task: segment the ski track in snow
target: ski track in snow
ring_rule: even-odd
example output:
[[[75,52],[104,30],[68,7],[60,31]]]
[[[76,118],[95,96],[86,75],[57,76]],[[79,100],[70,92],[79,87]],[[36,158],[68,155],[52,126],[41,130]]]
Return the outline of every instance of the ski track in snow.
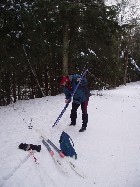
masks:
[[[22,165],[23,164],[25,163],[30,156],[31,155],[26,155],[28,156],[24,158],[23,161],[20,162],[19,165],[14,168],[13,169],[9,174],[3,177],[4,182],[2,182],[4,183],[0,185],[3,186],[5,182],[9,180],[14,174]]]
[[[113,90],[108,90],[100,91],[98,96],[96,95],[97,91],[94,91],[95,95],[91,96],[90,99],[88,108],[89,118],[88,129],[83,133],[78,133],[82,123],[81,115],[81,109],[78,108],[77,125],[73,127],[69,127],[70,121],[69,117],[71,109],[71,103],[56,127],[52,128],[52,126],[56,120],[65,105],[64,100],[64,95],[50,96],[40,99],[22,101],[18,101],[16,104],[2,107],[0,107],[0,145],[1,149],[0,160],[0,187],[48,187],[78,187],[76,186],[86,187],[140,187],[140,103],[140,82],[135,83],[131,83],[126,86],[121,86]],[[34,128],[43,129],[49,138],[59,147],[59,139],[63,130],[70,135],[74,142],[76,151],[78,155],[78,160],[71,159],[73,163],[83,170],[87,177],[83,179],[78,176],[68,166],[69,175],[63,173],[53,160],[46,149],[42,144],[41,139],[35,131]],[[19,143],[24,143],[41,144],[41,153],[36,152],[35,156],[40,164],[36,164],[29,152],[18,149]],[[27,127],[33,125],[33,130]]]

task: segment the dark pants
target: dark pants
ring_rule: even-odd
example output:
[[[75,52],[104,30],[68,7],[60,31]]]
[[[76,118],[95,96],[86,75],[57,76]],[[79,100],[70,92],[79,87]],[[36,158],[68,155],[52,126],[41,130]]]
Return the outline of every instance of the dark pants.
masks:
[[[87,127],[88,119],[87,108],[88,104],[88,100],[84,101],[83,103],[79,104],[73,102],[72,104],[71,115],[70,114],[71,120],[71,124],[75,125],[76,124],[77,112],[78,107],[81,105],[82,115],[82,127],[85,128]]]

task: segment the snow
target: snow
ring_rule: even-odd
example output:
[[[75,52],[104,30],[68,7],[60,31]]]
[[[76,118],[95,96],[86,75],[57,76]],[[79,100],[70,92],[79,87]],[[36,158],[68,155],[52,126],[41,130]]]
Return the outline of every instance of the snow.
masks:
[[[52,128],[52,126],[62,110],[65,104],[64,101],[64,95],[53,96],[49,96],[39,99],[20,101],[13,105],[0,107],[0,146],[1,150],[0,159],[0,186],[5,187],[78,187],[76,186],[85,187],[140,187],[140,104],[140,82],[133,83],[130,83],[125,86],[121,86],[113,90],[104,90],[97,94],[97,91],[93,91],[94,94],[90,98],[88,109],[89,117],[88,129],[84,133],[79,133],[79,129],[81,128],[81,111],[79,107],[78,112],[77,124],[75,127],[67,126],[70,122],[69,116],[71,108],[71,106],[68,107],[62,118],[56,127]],[[46,149],[43,145],[40,138],[35,129],[42,129],[53,142],[59,147],[59,138],[63,130],[69,134],[73,140],[78,157],[77,160],[70,158],[73,163],[80,168],[80,170],[87,176],[84,179],[79,176],[69,167],[68,168],[69,174],[63,173],[53,160]],[[35,164],[34,160],[28,151],[18,149],[19,143],[30,143],[38,145],[41,144],[41,152],[35,152],[34,155],[39,163],[40,164]],[[33,130],[27,127],[33,125]]]
[[[122,0],[124,1],[120,0],[105,0],[105,4],[108,6],[117,5],[118,3],[122,3],[123,1],[123,5],[121,7],[121,12],[119,14],[119,21],[121,25],[124,24],[130,24],[134,18],[135,21],[136,19],[139,24],[140,10],[140,1],[138,0],[124,0],[126,1]]]

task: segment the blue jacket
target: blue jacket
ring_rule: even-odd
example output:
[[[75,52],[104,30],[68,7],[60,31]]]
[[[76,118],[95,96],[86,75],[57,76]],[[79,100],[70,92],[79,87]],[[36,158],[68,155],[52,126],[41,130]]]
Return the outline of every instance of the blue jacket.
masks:
[[[74,95],[73,98],[73,102],[79,104],[80,104],[85,101],[89,99],[90,93],[90,92],[87,86],[88,86],[87,80],[84,78],[82,78],[81,82],[77,89],[77,90]],[[74,91],[78,83],[77,78],[81,78],[81,76],[77,74],[73,74],[75,75],[71,75],[69,76],[70,82],[70,89],[66,86],[64,86],[63,91],[66,97],[66,99],[69,99],[67,100],[71,99],[71,95]]]

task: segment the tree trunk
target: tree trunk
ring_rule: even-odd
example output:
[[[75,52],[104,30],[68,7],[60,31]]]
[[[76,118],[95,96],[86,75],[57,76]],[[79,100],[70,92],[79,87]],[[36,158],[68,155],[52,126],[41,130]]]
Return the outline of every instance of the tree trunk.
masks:
[[[13,92],[14,104],[16,101],[16,79],[15,70],[15,66],[13,64],[13,76],[12,74],[13,78],[13,85],[12,83],[13,87]]]
[[[27,58],[27,60],[30,70],[33,75],[33,76],[35,79],[39,89],[40,89],[40,91],[43,97],[45,97],[45,95],[42,90],[36,75],[32,67],[28,57],[25,49],[23,45],[23,49]]]
[[[46,65],[45,70],[44,76],[45,78],[45,91],[47,97],[49,94],[49,78],[48,77],[49,73],[49,69],[48,65]]]
[[[62,71],[63,75],[68,75],[68,50],[69,46],[68,33],[68,23],[64,23],[63,28],[63,70]]]
[[[5,74],[6,79],[5,80],[5,84],[6,98],[6,105],[9,105],[11,101],[11,92],[10,85],[11,87],[10,80],[10,72],[8,69]]]
[[[126,85],[127,79],[127,75],[128,61],[128,50],[126,49],[124,53],[124,85]]]

